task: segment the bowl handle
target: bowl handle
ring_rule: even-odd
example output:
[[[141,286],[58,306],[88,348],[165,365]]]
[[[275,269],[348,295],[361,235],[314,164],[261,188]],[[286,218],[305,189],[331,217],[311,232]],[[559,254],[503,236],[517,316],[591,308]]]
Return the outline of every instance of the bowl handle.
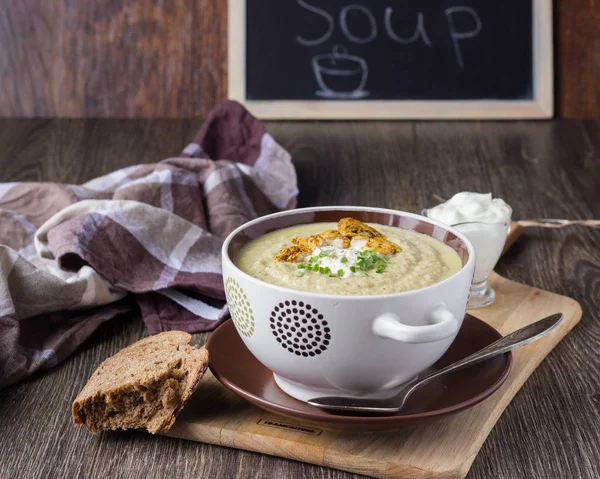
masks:
[[[430,312],[430,318],[433,324],[424,326],[414,326],[403,324],[400,320],[399,316],[393,313],[384,313],[375,318],[372,326],[372,330],[375,335],[385,338],[393,339],[401,342],[414,344],[419,343],[427,343],[441,340],[452,336],[456,334],[459,328],[459,323],[455,316],[443,305],[438,305]]]

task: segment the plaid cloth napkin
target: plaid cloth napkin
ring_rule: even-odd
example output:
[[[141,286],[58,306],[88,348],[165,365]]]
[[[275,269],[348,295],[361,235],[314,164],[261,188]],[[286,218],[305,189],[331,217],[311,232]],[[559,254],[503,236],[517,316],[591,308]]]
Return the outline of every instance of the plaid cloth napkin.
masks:
[[[119,314],[139,309],[150,334],[172,329],[199,332],[214,329],[227,315],[221,271],[220,247],[225,236],[238,226],[256,217],[295,206],[298,191],[295,171],[290,156],[265,130],[264,126],[236,102],[227,102],[214,109],[192,143],[185,148],[180,156],[154,164],[135,165],[79,185],[66,185],[46,183],[0,183],[0,387],[14,383],[38,371],[52,367],[72,353],[102,323]]]

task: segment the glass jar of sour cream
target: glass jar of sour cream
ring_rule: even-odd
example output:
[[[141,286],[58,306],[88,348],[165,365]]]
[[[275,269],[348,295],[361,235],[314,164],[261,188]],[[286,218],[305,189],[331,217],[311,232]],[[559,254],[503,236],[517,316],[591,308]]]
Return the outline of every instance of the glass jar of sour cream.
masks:
[[[493,199],[491,193],[484,194],[471,192],[462,192],[456,194],[449,200],[430,209],[423,210],[423,215],[452,226],[465,235],[475,247],[476,259],[474,278],[469,301],[469,308],[476,308],[488,305],[494,301],[495,293],[493,289],[487,285],[487,279],[501,255],[510,227],[512,212],[511,207],[500,198]]]

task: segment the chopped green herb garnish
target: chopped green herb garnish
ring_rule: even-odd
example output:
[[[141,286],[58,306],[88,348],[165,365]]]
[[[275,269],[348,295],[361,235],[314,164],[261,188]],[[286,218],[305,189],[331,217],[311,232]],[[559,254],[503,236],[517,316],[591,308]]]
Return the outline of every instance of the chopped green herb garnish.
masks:
[[[365,250],[358,253],[356,261],[349,269],[352,273],[361,273],[361,276],[366,277],[368,271],[375,270],[375,273],[379,274],[383,273],[390,261],[388,257],[381,255],[374,250]],[[335,276],[340,277],[344,277],[344,270],[340,269],[333,271],[328,267],[321,265],[321,259],[331,255],[332,251],[321,251],[316,255],[309,258],[305,263],[297,264],[297,276],[302,277],[308,271],[318,272],[329,277]],[[348,264],[349,260],[346,256],[342,256],[339,260],[341,264]]]
[[[362,271],[365,272],[375,269],[375,272],[379,274],[383,273],[389,262],[389,258],[386,257],[379,254],[373,250],[366,250],[360,252],[357,259],[356,264],[357,268]]]

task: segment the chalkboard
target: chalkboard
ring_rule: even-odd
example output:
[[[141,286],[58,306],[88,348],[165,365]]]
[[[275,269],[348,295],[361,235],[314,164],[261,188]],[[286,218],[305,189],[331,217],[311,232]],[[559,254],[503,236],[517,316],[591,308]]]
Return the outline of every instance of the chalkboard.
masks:
[[[337,117],[341,107],[359,117],[366,112],[368,117],[402,117],[402,106],[408,106],[407,117],[421,105],[424,117],[449,116],[444,113],[452,106],[476,113],[483,117],[494,117],[493,113],[477,107],[495,106],[499,117],[514,116],[548,117],[552,111],[551,56],[551,1],[544,0],[230,0],[230,91],[251,108],[262,106],[262,112],[278,111],[280,117]],[[372,115],[375,109],[391,110],[392,114]],[[287,111],[286,107],[299,109],[304,115]]]

